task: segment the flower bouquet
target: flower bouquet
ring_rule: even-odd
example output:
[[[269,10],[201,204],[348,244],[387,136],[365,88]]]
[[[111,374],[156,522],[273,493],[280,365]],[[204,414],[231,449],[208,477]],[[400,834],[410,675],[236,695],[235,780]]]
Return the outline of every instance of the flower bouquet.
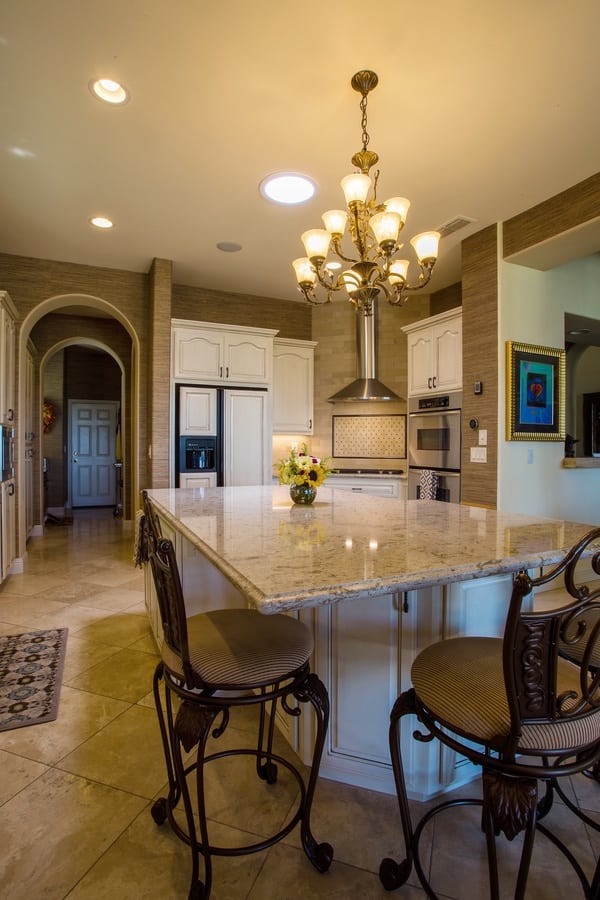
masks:
[[[316,495],[316,488],[322,484],[330,472],[327,462],[309,454],[305,443],[297,450],[292,446],[289,457],[279,462],[279,483],[290,485],[290,493],[292,500],[296,503],[307,504],[312,503]]]

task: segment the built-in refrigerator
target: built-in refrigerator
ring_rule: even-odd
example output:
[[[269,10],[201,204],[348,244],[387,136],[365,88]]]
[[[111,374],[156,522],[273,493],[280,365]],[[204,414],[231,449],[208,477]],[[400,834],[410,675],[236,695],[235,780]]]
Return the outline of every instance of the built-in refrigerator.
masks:
[[[235,486],[270,483],[272,476],[271,394],[267,389],[225,388],[209,386],[177,384],[175,399],[175,484],[179,487],[208,486]]]

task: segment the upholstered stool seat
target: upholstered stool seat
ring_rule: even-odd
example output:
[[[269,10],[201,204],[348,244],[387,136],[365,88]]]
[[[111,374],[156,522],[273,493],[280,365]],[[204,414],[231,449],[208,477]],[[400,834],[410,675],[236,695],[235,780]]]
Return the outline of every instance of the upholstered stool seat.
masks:
[[[195,676],[205,689],[224,690],[230,686],[237,689],[250,689],[261,686],[265,682],[279,682],[308,663],[313,651],[313,639],[309,628],[295,619],[282,615],[265,616],[253,610],[229,609],[212,611],[187,618],[187,626],[190,664]],[[161,659],[174,677],[184,679],[180,656],[164,644]]]
[[[515,900],[524,900],[535,835],[538,831],[548,837],[578,875],[585,899],[600,899],[600,862],[589,881],[571,851],[544,822],[557,792],[564,804],[588,826],[600,832],[600,823],[584,814],[560,786],[560,778],[593,769],[600,759],[600,677],[592,662],[600,653],[600,583],[596,581],[590,586],[577,579],[577,564],[591,555],[592,570],[600,575],[600,528],[590,531],[558,564],[536,579],[524,572],[515,575],[503,638],[461,637],[442,640],[420,651],[411,667],[412,687],[400,694],[391,713],[389,739],[406,853],[400,864],[387,857],[380,863],[380,882],[390,891],[405,883],[413,867],[429,898],[437,897],[424,871],[419,854],[420,839],[428,823],[442,811],[473,803],[483,808],[481,820],[488,854],[490,897],[495,900],[500,896],[495,839],[502,833],[510,840],[523,833],[522,850],[514,894]],[[482,799],[452,798],[429,807],[414,828],[406,789],[400,741],[400,721],[408,714],[416,715],[419,723],[412,736],[424,742],[436,738],[452,751],[482,768]],[[564,576],[565,605],[549,610],[524,609],[523,600],[538,588]],[[545,794],[538,802],[538,783],[545,784]],[[569,659],[562,656],[569,648]]]
[[[311,832],[310,815],[329,718],[329,703],[325,686],[309,668],[314,645],[310,629],[296,618],[285,615],[262,615],[250,609],[219,609],[187,617],[173,543],[162,537],[159,519],[147,493],[143,491],[146,556],[151,567],[161,615],[164,637],[152,687],[164,749],[169,793],[154,802],[151,814],[158,825],[168,820],[172,829],[192,850],[192,871],[189,900],[208,900],[212,883],[212,859],[214,855],[233,856],[260,851],[283,839],[299,823],[302,846],[311,863],[320,873],[329,869],[334,853],[330,843],[317,843]],[[280,766],[291,776],[299,790],[296,811],[281,811],[285,823],[277,832],[242,847],[219,847],[210,841],[205,791],[206,766],[221,759],[235,756],[254,757],[257,776],[268,785],[276,783]],[[312,760],[308,775],[290,759],[273,751],[276,707],[289,716],[298,717],[305,703],[310,703],[315,714],[316,724]],[[226,732],[233,707],[258,707],[258,737],[254,747],[218,749],[218,740]],[[190,797],[193,789],[196,795],[198,826]],[[184,808],[185,825],[176,812],[181,800]],[[239,826],[252,832],[251,823],[243,822]],[[200,859],[204,867],[204,878],[200,878]],[[214,743],[208,753],[209,737]]]
[[[466,739],[501,750],[511,735],[511,718],[504,684],[503,665],[503,640],[486,637],[465,637],[445,640],[428,647],[417,656],[411,670],[412,683],[421,704],[440,723],[448,723],[452,730]],[[570,749],[575,746],[584,748],[595,742],[600,732],[600,710],[591,707],[587,716],[550,723],[523,724],[515,749],[518,754],[532,754]],[[570,693],[576,696],[580,690],[580,668],[564,659],[557,659],[557,691],[559,695]]]

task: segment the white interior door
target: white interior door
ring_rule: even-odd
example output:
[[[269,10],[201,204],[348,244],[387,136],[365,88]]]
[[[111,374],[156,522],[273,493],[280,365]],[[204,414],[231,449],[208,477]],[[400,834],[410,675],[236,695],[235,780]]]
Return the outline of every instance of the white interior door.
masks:
[[[115,451],[117,418],[119,406],[119,401],[92,402],[80,401],[70,401],[70,469],[71,501],[72,507],[107,506],[116,505],[116,486]]]

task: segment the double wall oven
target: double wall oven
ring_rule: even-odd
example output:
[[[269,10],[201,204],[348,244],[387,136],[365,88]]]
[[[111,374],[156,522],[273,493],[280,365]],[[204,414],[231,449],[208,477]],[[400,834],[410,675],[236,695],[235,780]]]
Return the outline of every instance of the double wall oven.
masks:
[[[423,472],[430,471],[435,475],[436,499],[448,502],[460,502],[461,428],[461,417],[462,395],[461,391],[445,395],[417,397],[409,399],[408,432],[408,460],[409,464],[408,491],[409,499],[420,499]]]

